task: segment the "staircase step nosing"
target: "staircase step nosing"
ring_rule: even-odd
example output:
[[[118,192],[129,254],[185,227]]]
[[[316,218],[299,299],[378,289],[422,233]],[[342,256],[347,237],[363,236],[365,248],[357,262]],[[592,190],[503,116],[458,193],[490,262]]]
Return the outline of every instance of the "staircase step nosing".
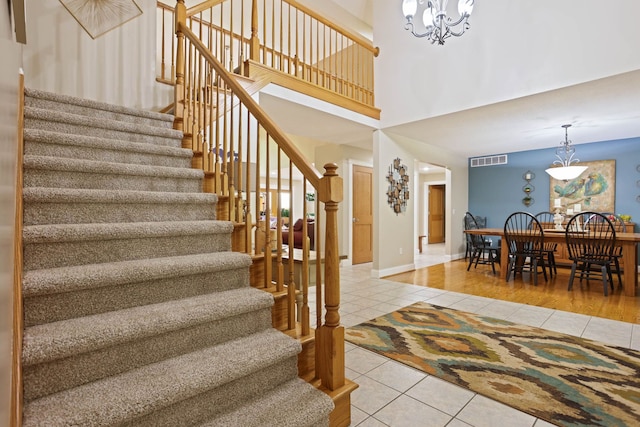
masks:
[[[63,103],[67,103],[87,108],[106,111],[123,114],[137,116],[150,119],[169,122],[173,122],[173,116],[168,114],[138,109],[102,102],[60,94],[25,87],[25,96],[37,99],[43,99]]]
[[[76,126],[83,126],[108,130],[114,130],[158,137],[181,139],[184,135],[181,131],[169,128],[163,128],[155,126],[132,123],[108,119],[103,119],[95,117],[78,115],[61,111],[53,111],[35,107],[25,106],[24,109],[25,123],[25,127],[29,127],[29,120],[37,120],[50,122],[53,128],[56,128],[55,123],[63,123]]]
[[[215,204],[219,198],[216,194],[208,193],[192,193],[170,192],[150,191],[128,190],[107,190],[43,187],[25,187],[23,190],[23,198],[25,203],[94,203],[107,204],[111,203],[170,204],[182,203],[197,204]]]
[[[105,174],[140,176],[164,178],[195,179],[202,179],[204,172],[197,169],[160,166],[152,166],[135,164],[115,163],[81,159],[59,158],[44,156],[24,155],[24,162],[25,174],[32,170],[43,170],[78,173]]]
[[[102,149],[137,152],[160,155],[180,157],[192,157],[193,153],[190,149],[145,143],[118,140],[102,138],[91,136],[69,134],[46,130],[25,128],[24,131],[24,138],[25,142],[35,142],[53,144],[69,145],[98,148]]]
[[[144,280],[164,279],[168,278],[241,268],[249,268],[252,262],[250,256],[234,252],[220,252],[215,257],[208,253],[202,254],[140,260],[132,260],[100,264],[63,267],[48,269],[26,271],[23,276],[23,293],[24,297],[55,294],[138,282]]]
[[[23,365],[28,366],[73,356],[77,354],[90,352],[135,340],[187,328],[195,325],[209,322],[273,306],[273,299],[269,294],[249,287],[196,296],[177,301],[172,301],[131,308],[29,327],[25,328],[22,358]],[[235,305],[228,304],[229,299],[236,300]]]
[[[114,224],[104,223],[38,225],[23,227],[23,243],[27,244],[97,240],[111,240],[127,238],[141,238],[181,236],[227,234],[233,232],[233,222],[210,220],[208,221],[189,221],[118,223]]]

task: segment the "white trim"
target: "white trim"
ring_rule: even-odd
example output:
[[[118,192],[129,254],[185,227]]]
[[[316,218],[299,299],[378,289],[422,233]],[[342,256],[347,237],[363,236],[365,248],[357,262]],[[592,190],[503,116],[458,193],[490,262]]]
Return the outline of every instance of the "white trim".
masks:
[[[382,270],[377,270],[371,269],[371,277],[378,278],[384,277],[392,275],[406,272],[415,270],[415,263],[410,263],[412,264],[407,264],[402,266],[398,266]]]

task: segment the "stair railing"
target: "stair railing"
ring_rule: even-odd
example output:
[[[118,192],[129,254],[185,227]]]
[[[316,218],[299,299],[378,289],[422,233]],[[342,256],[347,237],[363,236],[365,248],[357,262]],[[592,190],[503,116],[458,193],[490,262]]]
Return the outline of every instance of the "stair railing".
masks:
[[[329,19],[294,0],[209,0],[186,10],[186,24],[227,69],[252,78],[254,68],[266,67],[365,105],[374,107],[374,96],[373,61],[379,51],[370,41],[358,34],[337,25]],[[171,7],[158,2],[158,28],[159,36],[158,81],[175,82],[175,57],[176,47],[174,42],[173,11]]]
[[[234,249],[252,254],[254,261],[254,276],[263,278],[253,286],[273,292],[278,307],[274,314],[274,322],[282,330],[294,336],[312,336],[309,301],[310,276],[315,275],[316,300],[315,347],[309,356],[314,360],[310,369],[299,373],[310,378],[317,378],[326,390],[336,390],[345,386],[344,367],[344,327],[339,324],[340,289],[337,220],[338,204],[343,198],[342,178],[337,174],[335,164],[325,165],[326,172],[322,175],[309,163],[298,149],[200,39],[189,25],[184,0],[178,0],[175,13],[176,42],[175,127],[184,133],[183,146],[194,150],[194,165],[203,169],[205,178],[205,191],[216,193],[219,199],[218,219],[232,220],[236,226],[233,243]],[[285,227],[287,215],[291,219],[301,217],[300,245],[295,242],[295,228],[291,222]],[[286,202],[281,195],[288,193],[290,198]],[[310,227],[315,231],[312,245]],[[325,215],[321,215],[321,202],[324,206]],[[313,223],[305,219],[314,217]]]

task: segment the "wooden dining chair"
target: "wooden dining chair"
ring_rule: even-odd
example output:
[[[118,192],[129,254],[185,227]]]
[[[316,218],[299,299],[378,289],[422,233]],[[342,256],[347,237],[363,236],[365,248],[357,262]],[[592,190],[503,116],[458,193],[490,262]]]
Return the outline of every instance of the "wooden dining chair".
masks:
[[[504,236],[509,252],[509,263],[506,275],[506,280],[509,281],[512,272],[514,277],[519,272],[529,271],[533,277],[534,285],[538,284],[538,269],[541,268],[545,281],[547,281],[544,247],[544,236],[542,227],[537,219],[532,214],[525,212],[515,212],[508,217],[504,225]]]
[[[616,233],[615,228],[609,219],[604,214],[593,212],[582,212],[573,216],[566,225],[565,234],[567,247],[572,264],[571,273],[569,281],[568,290],[572,289],[576,271],[580,268],[580,281],[586,279],[588,284],[590,278],[595,275],[599,276],[602,281],[604,295],[607,296],[609,287],[613,288],[612,270],[610,265],[615,264],[614,250],[616,246]],[[599,269],[594,269],[594,266],[599,266]]]
[[[622,281],[620,263],[620,259],[622,259],[622,246],[618,244],[614,247],[613,254],[613,258],[614,264],[612,267],[612,275],[615,273],[618,279],[619,286],[622,286]],[[623,220],[618,216],[611,212],[601,212],[600,214],[610,220],[616,232],[626,232],[626,226]],[[586,221],[588,222],[595,223],[599,221],[601,217],[593,215]]]
[[[476,269],[478,264],[490,264],[494,274],[496,273],[495,264],[500,262],[500,250],[499,246],[494,246],[492,240],[487,239],[482,235],[470,234],[466,233],[467,245],[469,253],[469,263],[467,269],[469,272],[471,265],[475,264]],[[465,215],[465,230],[474,229],[478,229],[479,228],[474,216],[468,212]]]
[[[557,250],[557,243],[545,242],[544,245],[543,251],[546,256],[546,264],[549,270],[550,276],[551,278],[555,274],[557,274],[557,268],[555,260],[555,254]],[[535,214],[536,219],[537,219],[544,230],[549,229],[555,229],[554,217],[554,213],[547,211],[543,211]]]

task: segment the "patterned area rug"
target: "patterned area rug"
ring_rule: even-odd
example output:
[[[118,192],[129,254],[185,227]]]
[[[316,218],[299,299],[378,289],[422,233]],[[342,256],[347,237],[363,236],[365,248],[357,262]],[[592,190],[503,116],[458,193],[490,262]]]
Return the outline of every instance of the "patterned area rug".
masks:
[[[640,352],[545,330],[423,303],[418,303],[347,329],[346,338],[349,342],[383,355],[552,423],[564,426],[629,426],[640,425]]]

